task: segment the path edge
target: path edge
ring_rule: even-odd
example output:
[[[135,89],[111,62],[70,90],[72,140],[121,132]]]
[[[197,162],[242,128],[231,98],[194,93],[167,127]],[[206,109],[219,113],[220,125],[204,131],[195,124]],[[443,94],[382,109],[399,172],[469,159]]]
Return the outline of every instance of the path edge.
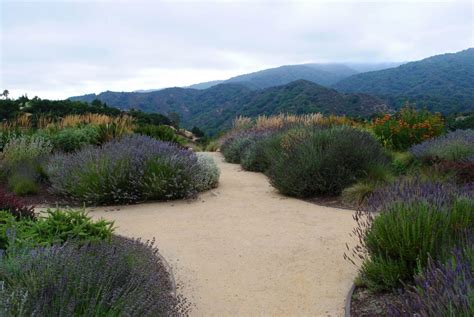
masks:
[[[345,302],[345,317],[351,317],[351,311],[352,297],[355,290],[355,285],[353,282],[347,294]]]

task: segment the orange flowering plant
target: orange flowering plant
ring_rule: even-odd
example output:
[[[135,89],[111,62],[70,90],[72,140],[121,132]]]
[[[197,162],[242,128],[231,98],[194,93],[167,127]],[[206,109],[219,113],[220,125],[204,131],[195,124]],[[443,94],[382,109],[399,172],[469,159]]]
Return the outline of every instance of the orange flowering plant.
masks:
[[[395,150],[406,150],[411,146],[422,142],[428,139],[441,135],[445,130],[445,124],[442,116],[438,113],[432,113],[425,109],[419,110],[407,104],[397,113],[393,115],[387,114],[374,120],[371,125],[371,128],[374,133],[382,142],[385,146]]]

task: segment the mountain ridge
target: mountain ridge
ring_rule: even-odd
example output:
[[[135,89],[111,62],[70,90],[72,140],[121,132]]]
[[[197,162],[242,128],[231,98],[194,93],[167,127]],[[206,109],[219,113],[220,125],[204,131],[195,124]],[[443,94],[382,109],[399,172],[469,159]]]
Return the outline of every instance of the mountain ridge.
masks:
[[[263,114],[271,115],[283,112],[301,114],[319,112],[326,114],[345,114],[355,116],[368,116],[386,108],[382,100],[365,94],[349,94],[341,93],[306,80],[298,80],[285,85],[255,90],[239,84],[221,84],[202,90],[175,87],[147,93],[105,92],[97,95],[93,94],[73,97],[69,99],[90,102],[96,98],[109,105],[123,110],[138,109],[149,112],[158,112],[164,114],[175,112],[180,116],[184,125],[189,128],[196,125],[209,133],[213,134],[228,126],[236,116],[242,115],[254,117]]]

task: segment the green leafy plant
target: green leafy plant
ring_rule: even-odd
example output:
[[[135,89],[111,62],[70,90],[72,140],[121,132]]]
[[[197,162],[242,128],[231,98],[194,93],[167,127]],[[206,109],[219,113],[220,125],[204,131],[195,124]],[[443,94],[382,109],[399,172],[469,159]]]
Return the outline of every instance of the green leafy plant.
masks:
[[[71,152],[79,149],[86,145],[92,144],[93,145],[97,145],[100,137],[99,130],[97,127],[90,125],[88,126],[71,128],[67,128],[60,130],[55,134],[51,134],[51,140],[55,149],[66,152]]]
[[[176,133],[174,129],[168,126],[162,125],[159,126],[155,125],[148,124],[146,125],[140,125],[135,129],[135,133],[149,136],[154,138],[158,140],[171,142],[183,145],[186,141]]]
[[[380,118],[374,120],[371,127],[373,132],[382,142],[386,146],[395,150],[407,150],[410,146],[440,135],[444,132],[445,128],[443,119],[439,113],[433,114],[426,110],[419,110],[409,105],[407,105],[394,115],[387,114]]]
[[[109,239],[114,231],[113,223],[102,219],[94,221],[84,211],[66,210],[54,209],[56,210],[47,210],[46,214],[35,221],[30,219],[25,218],[17,219],[7,211],[0,211],[0,249],[7,249],[11,247],[37,246],[41,246],[64,243],[68,240],[73,240],[80,243],[99,241]]]
[[[36,179],[27,173],[21,173],[17,172],[17,173],[9,177],[8,182],[8,186],[10,190],[14,193],[19,196],[25,196],[38,193],[39,187],[35,180]]]

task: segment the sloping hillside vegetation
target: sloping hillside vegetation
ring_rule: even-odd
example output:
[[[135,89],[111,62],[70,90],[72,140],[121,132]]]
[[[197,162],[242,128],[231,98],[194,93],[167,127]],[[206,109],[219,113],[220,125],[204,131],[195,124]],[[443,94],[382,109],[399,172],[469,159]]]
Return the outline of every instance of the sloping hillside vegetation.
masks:
[[[262,89],[270,87],[284,85],[297,80],[305,80],[325,86],[328,86],[358,72],[342,64],[305,64],[301,65],[287,65],[238,76],[228,79],[223,83],[239,83],[251,89]]]
[[[124,110],[134,108],[149,112],[157,112],[167,114],[175,111],[180,117],[182,124],[186,127],[198,126],[208,133],[216,133],[224,128],[229,127],[233,119],[238,115],[253,116],[264,114],[270,115],[285,112],[299,114],[318,112],[326,114],[347,114],[353,116],[366,116],[377,112],[381,109],[386,110],[381,100],[364,94],[342,94],[334,90],[303,80],[299,80],[286,85],[259,90],[253,90],[237,84],[223,84],[202,90],[179,88],[171,88],[149,93],[123,93],[105,92],[98,95],[88,95],[70,98],[74,100],[78,100],[90,102],[96,98],[108,104]]]
[[[366,93],[383,97],[391,104],[397,106],[401,105],[407,100],[415,103],[419,106],[424,106],[433,111],[439,111],[445,113],[468,111],[474,110],[474,47],[457,53],[438,55],[415,62],[408,63],[395,68],[359,74],[350,77],[342,80],[333,86],[340,91],[356,93]]]

